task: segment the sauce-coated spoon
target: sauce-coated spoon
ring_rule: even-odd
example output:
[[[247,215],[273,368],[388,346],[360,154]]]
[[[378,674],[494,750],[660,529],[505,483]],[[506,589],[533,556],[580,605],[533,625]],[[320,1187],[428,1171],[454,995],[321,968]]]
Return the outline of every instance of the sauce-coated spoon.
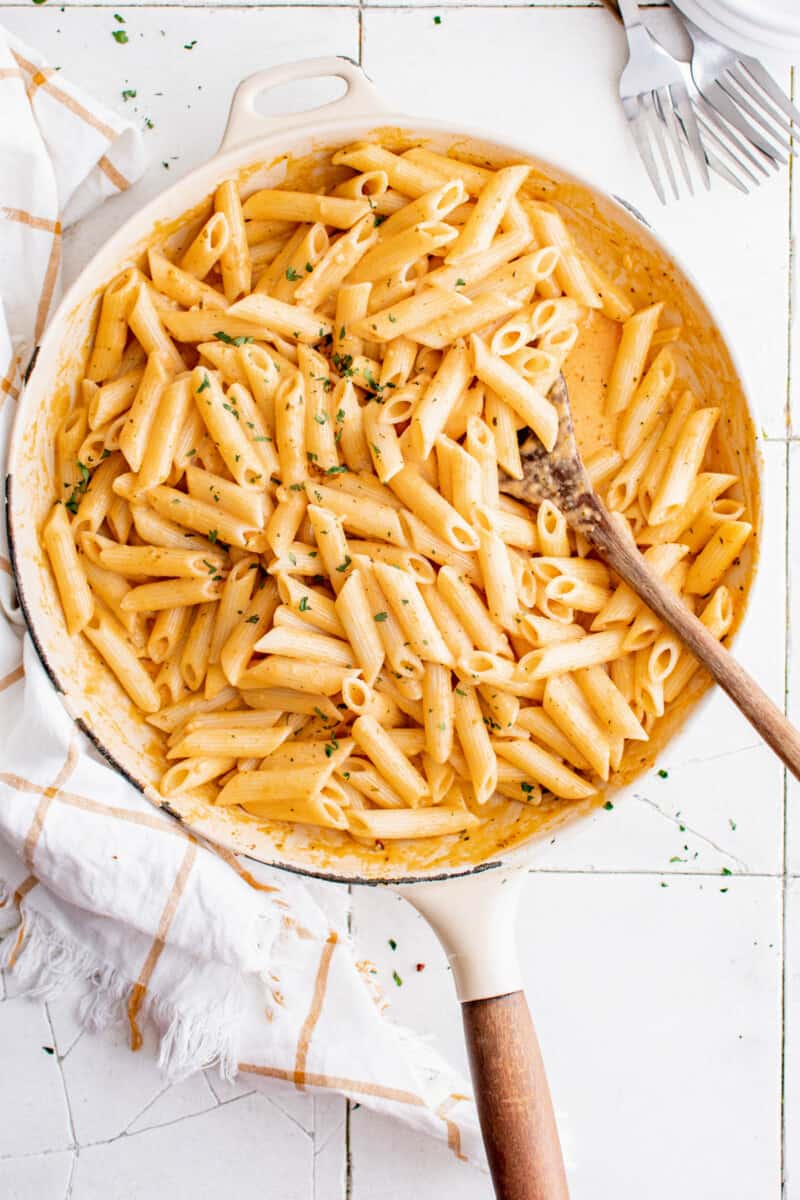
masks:
[[[562,375],[558,377],[547,397],[555,405],[559,420],[557,442],[550,453],[531,431],[520,447],[524,479],[501,478],[500,490],[518,499],[538,506],[546,498],[556,505],[572,528],[584,536],[597,553],[642,600],[681,640],[724,690],[790,771],[800,780],[800,734],[754,680],[645,561],[634,544],[621,533],[589,481],[576,444],[567,387]]]

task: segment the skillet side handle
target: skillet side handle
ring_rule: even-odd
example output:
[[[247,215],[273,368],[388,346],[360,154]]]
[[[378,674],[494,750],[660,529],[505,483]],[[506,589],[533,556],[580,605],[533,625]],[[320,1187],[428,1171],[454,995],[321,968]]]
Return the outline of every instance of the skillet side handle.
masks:
[[[497,1200],[567,1200],[568,1192],[562,1154],[543,1062],[522,986],[516,943],[516,912],[526,872],[520,869],[492,869],[444,881],[422,882],[395,889],[422,914],[435,931],[447,954],[462,1012],[478,1114]]]
[[[379,114],[387,107],[361,67],[349,58],[339,56],[309,59],[280,65],[257,72],[243,80],[236,89],[220,149],[226,151],[248,141],[275,133],[317,126],[323,120],[359,115]],[[346,84],[346,91],[340,98],[304,111],[269,117],[259,112],[257,103],[260,96],[288,83],[333,77],[341,79]]]
[[[567,1200],[568,1192],[562,1153],[543,1061],[524,992],[516,991],[502,996],[463,1002],[462,1012],[465,1035],[482,1134],[497,1200]]]

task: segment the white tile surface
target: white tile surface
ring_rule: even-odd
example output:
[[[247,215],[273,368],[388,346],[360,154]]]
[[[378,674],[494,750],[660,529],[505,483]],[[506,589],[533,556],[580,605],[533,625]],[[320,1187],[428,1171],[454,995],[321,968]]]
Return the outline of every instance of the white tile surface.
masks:
[[[667,780],[652,772],[616,807],[538,849],[520,920],[519,942],[530,999],[560,1113],[574,1199],[780,1200],[783,782],[781,770],[722,696],[716,694],[664,756]],[[138,91],[128,110],[155,123],[146,136],[152,162],[144,181],[66,237],[65,276],[70,280],[105,236],[147,199],[215,151],[236,82],[257,68],[316,54],[359,55],[361,25],[364,64],[385,96],[400,109],[488,128],[567,164],[636,204],[686,261],[723,318],[772,438],[785,438],[787,394],[793,391],[795,434],[800,426],[797,272],[789,273],[789,181],[786,172],[747,201],[719,187],[693,204],[662,210],[649,191],[614,98],[625,45],[606,11],[581,0],[513,5],[497,0],[355,6],[328,0],[274,7],[224,0],[214,7],[99,3],[1,5],[0,21],[121,111],[125,87]],[[488,1178],[456,1161],[450,1152],[368,1112],[331,1095],[315,1097],[257,1079],[221,1083],[215,1071],[167,1088],[154,1065],[152,1042],[132,1056],[124,1027],[95,1037],[79,1032],[77,988],[45,1006],[19,1000],[12,975],[0,1006],[0,1198],[7,1200],[177,1200],[234,1195],[244,1200],[450,1200],[491,1200]],[[396,1019],[433,1035],[452,1061],[465,1067],[460,1018],[444,954],[422,919],[390,892],[356,889],[351,907],[360,956],[372,959]],[[762,589],[736,650],[774,698],[783,700],[786,653],[786,443],[775,442],[764,453],[771,486],[761,560]],[[785,1101],[786,1200],[800,1200],[800,879],[786,888]],[[789,540],[793,598],[800,584],[799,449],[792,444]],[[800,876],[800,785],[791,784],[786,839],[787,869]],[[794,619],[790,710],[800,720],[800,619]],[[113,11],[125,16],[129,45],[112,42]],[[792,388],[787,390],[788,330],[794,335]],[[794,176],[794,231],[800,229],[800,194]]]
[[[145,1130],[173,1123],[209,1110],[218,1106],[218,1102],[202,1071],[169,1087],[162,1082],[162,1089],[152,1102],[127,1127],[129,1133],[138,1133]]]
[[[128,1129],[145,1109],[163,1092],[165,1085],[154,1060],[152,1035],[148,1029],[143,1049],[134,1055],[130,1052],[128,1027],[120,1023],[96,1036],[83,1036],[63,1062],[64,1079],[69,1094],[74,1127],[79,1145],[114,1138]],[[103,1082],[102,1089],[96,1085],[101,1078]]]
[[[24,999],[7,999],[0,1012],[0,1157],[26,1155],[67,1148],[73,1145],[64,1090],[62,1085],[57,1057],[46,1049],[53,1050],[53,1037],[44,1006]]]
[[[429,1139],[417,1136],[398,1124],[360,1107],[351,1115],[352,1179],[352,1200],[407,1200],[412,1196],[417,1200],[443,1200],[457,1197],[461,1200],[492,1200],[494,1193],[488,1177],[478,1169],[457,1161],[447,1148]]]
[[[236,1100],[201,1115],[82,1150],[76,1166],[71,1200],[158,1200],[167,1194],[172,1200],[198,1200],[199,1196],[236,1196],[241,1200],[309,1200],[313,1195],[313,1141],[292,1122],[280,1115],[258,1094]]]
[[[75,1156],[72,1151],[46,1154],[30,1158],[0,1160],[0,1194],[6,1200],[62,1200],[67,1194]]]

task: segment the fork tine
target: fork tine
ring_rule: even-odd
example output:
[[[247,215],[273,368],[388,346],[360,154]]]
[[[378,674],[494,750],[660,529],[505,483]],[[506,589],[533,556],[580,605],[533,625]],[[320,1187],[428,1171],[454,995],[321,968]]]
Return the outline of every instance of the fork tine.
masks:
[[[770,177],[769,167],[778,168],[778,163],[752,152],[733,129],[702,96],[698,95],[696,110],[704,119],[704,127],[714,126],[716,139],[719,143],[719,136],[724,137],[725,142],[720,144],[725,146],[728,154],[753,180],[757,185],[760,181],[737,159],[737,154],[746,160],[765,177]],[[736,154],[730,147],[735,148]]]
[[[713,153],[708,147],[712,145],[718,149],[743,172],[752,185],[757,186],[760,181],[747,167],[736,159],[729,147],[717,134],[715,130],[706,120],[701,113],[698,113],[699,121],[704,136],[709,165],[712,170],[743,193],[748,194],[750,190],[745,182],[738,178],[723,159]]]
[[[671,95],[703,183],[706,189],[710,189],[710,180],[707,162],[694,112],[689,97],[688,92],[684,84],[673,84],[670,89]]]
[[[739,60],[740,63],[776,106],[780,108],[790,120],[800,126],[800,111],[788,98],[780,87],[760,62],[748,56],[742,55]]]
[[[745,119],[738,104],[731,99],[727,91],[722,88],[720,82],[716,81],[705,89],[704,96],[710,105],[715,108],[726,121],[733,126],[753,145],[770,160],[786,163],[787,159],[776,147],[765,140],[754,126]]]
[[[642,161],[652,185],[661,203],[665,204],[666,200],[658,169],[652,151],[647,128],[645,126],[642,110],[637,98],[623,99],[623,109]]]
[[[762,116],[766,116],[777,125],[780,129],[791,137],[792,133],[791,123],[786,118],[750,80],[738,64],[728,69],[728,74],[736,83],[754,102],[755,106],[761,110]]]
[[[742,109],[771,137],[782,147],[790,149],[793,153],[797,152],[792,143],[792,131],[790,123],[768,103],[763,95],[759,94],[746,77],[735,67],[731,67],[727,73],[730,80],[755,101],[755,105],[750,105],[744,97],[731,91],[729,84],[726,88],[727,79],[721,84],[739,104]]]
[[[694,188],[685,157],[681,133],[669,87],[665,86],[656,90],[655,97],[656,103],[667,133],[668,143],[679,165],[690,195],[694,197]]]
[[[654,93],[642,93],[639,98],[642,109],[659,151],[675,201],[679,199],[679,195],[671,161],[667,149],[663,133],[663,122],[658,112]]]

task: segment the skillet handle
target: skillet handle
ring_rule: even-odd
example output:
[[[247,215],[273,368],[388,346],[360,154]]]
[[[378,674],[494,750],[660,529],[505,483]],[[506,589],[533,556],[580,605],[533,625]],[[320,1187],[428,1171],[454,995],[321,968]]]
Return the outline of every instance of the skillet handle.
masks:
[[[442,881],[421,882],[396,888],[430,923],[446,951],[460,1000],[476,1103],[497,1200],[567,1200],[568,1194],[561,1149],[542,1058],[522,988],[515,933],[516,911],[526,873],[523,869],[492,869]]]
[[[464,1030],[481,1129],[496,1196],[501,1200],[567,1200],[568,1192],[562,1154],[544,1064],[524,993],[517,990],[506,995],[464,1002],[462,1008]]]
[[[361,67],[344,55],[309,59],[281,65],[254,73],[239,84],[234,95],[220,151],[226,151],[246,142],[280,132],[318,125],[323,120],[386,111],[385,104]],[[345,94],[334,100],[304,111],[273,116],[260,113],[256,101],[265,93],[289,83],[325,78],[339,78],[347,84]]]

